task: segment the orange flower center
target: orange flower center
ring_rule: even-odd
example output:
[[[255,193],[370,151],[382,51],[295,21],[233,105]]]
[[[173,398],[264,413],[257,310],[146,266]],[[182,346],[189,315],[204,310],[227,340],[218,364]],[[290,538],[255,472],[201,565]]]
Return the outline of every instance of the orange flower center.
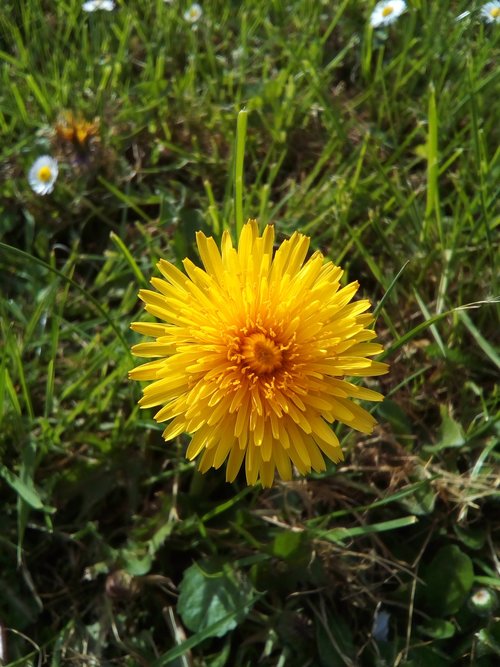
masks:
[[[382,11],[382,16],[385,17],[386,17],[393,13],[394,10],[392,6],[386,6]]]
[[[274,341],[267,337],[262,333],[253,333],[244,340],[242,347],[242,356],[250,368],[258,374],[264,374],[272,372],[282,365],[282,352],[280,348]]]
[[[52,173],[50,167],[46,165],[45,165],[40,168],[38,172],[38,176],[39,180],[43,182],[47,182],[50,180]]]

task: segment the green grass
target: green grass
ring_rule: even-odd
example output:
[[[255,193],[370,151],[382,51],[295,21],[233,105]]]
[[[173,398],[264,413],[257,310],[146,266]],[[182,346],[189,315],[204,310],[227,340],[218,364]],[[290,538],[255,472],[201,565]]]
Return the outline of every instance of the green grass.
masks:
[[[2,665],[116,665],[350,667],[495,666],[500,658],[499,608],[479,613],[470,598],[479,587],[500,594],[499,545],[498,298],[498,66],[499,25],[484,25],[477,12],[461,22],[453,20],[469,4],[417,1],[388,31],[374,31],[367,25],[372,3],[290,1],[206,2],[196,30],[181,18],[188,3],[135,0],[112,12],[83,13],[79,0],[9,2],[0,11],[0,419],[0,500],[0,630],[9,654],[0,654]],[[379,306],[376,327],[392,371],[375,384],[388,398],[374,411],[381,425],[368,437],[337,429],[347,456],[344,465],[267,490],[225,483],[219,470],[200,476],[184,457],[186,440],[165,444],[150,411],[138,411],[139,387],[126,379],[132,365],[130,322],[143,316],[136,294],[154,273],[157,258],[197,260],[193,234],[198,228],[219,237],[225,227],[234,232],[248,216],[275,225],[280,239],[297,229],[311,236],[313,246],[346,269],[346,280],[360,279],[362,293]],[[99,123],[99,133],[82,152],[56,138],[54,125],[67,109]],[[33,159],[45,152],[60,158],[60,174],[53,194],[42,198],[31,191],[25,176]],[[242,151],[236,149],[236,118],[243,107],[247,112],[243,184],[238,180]],[[375,641],[371,628],[376,610],[390,613],[388,641]]]

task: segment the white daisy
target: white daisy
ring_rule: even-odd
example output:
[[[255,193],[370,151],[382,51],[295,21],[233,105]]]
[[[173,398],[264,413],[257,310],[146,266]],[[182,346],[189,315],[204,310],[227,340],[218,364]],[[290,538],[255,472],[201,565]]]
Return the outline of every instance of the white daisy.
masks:
[[[493,23],[500,23],[500,1],[496,0],[496,1],[487,2],[481,9],[481,15],[486,22]]]
[[[480,588],[471,597],[469,601],[469,605],[474,611],[480,615],[488,615],[496,609],[498,600],[494,591],[484,588]]]
[[[51,193],[54,189],[54,185],[58,175],[58,162],[50,156],[44,155],[35,160],[28,173],[28,180],[31,187],[37,194],[44,195]]]
[[[245,54],[245,51],[243,47],[239,46],[232,51],[231,54],[233,61],[233,62],[238,63],[242,60]]]
[[[388,25],[394,22],[400,15],[406,11],[406,2],[402,0],[381,0],[374,8],[370,17],[370,22],[372,26],[376,28],[382,26]]]
[[[183,16],[185,20],[189,22],[194,24],[201,18],[202,14],[202,10],[201,6],[197,3],[193,3],[190,8],[185,11]]]
[[[107,11],[111,11],[115,8],[115,4],[113,0],[88,0],[82,4],[82,9],[87,12],[93,12],[100,9]]]

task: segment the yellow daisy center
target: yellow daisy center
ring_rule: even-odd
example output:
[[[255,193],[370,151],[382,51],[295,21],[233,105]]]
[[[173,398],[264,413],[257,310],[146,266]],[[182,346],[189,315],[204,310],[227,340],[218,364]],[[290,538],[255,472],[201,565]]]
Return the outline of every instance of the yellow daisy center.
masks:
[[[492,18],[496,18],[500,17],[500,7],[495,7],[490,10],[490,15]]]
[[[51,179],[52,173],[51,168],[47,165],[43,165],[38,171],[38,179],[43,182],[47,182]]]
[[[282,353],[280,347],[271,339],[262,333],[254,333],[245,339],[242,348],[242,353],[243,359],[253,371],[260,375],[270,373],[280,367],[282,360]]]
[[[393,13],[394,10],[392,6],[386,6],[382,11],[382,16],[385,17],[386,17]]]

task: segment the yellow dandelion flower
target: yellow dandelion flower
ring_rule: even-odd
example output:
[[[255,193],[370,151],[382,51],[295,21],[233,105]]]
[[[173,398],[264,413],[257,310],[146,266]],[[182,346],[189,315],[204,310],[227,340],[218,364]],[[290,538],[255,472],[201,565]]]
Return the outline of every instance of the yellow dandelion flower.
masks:
[[[149,382],[139,403],[144,408],[161,406],[154,419],[159,422],[170,421],[162,436],[168,441],[186,432],[192,436],[186,454],[189,461],[199,457],[200,472],[226,464],[226,481],[234,480],[244,461],[247,483],[272,486],[276,469],[283,480],[291,480],[293,464],[300,474],[325,470],[324,455],[336,463],[343,458],[339,442],[329,425],[338,420],[364,433],[371,433],[376,420],[351,398],[380,402],[383,395],[345,380],[345,376],[374,376],[387,373],[388,365],[369,359],[383,351],[382,345],[370,342],[377,335],[368,327],[373,320],[368,299],[351,302],[359,287],[357,281],[341,288],[342,270],[316,252],[305,262],[310,239],[296,231],[273,255],[274,228],[268,225],[261,236],[253,219],[243,226],[237,247],[233,247],[229,232],[223,232],[220,252],[213,238],[197,232],[197,243],[204,270],[186,258],[183,262],[186,275],[164,259],[157,264],[164,279],[152,278],[154,290],[139,291],[147,311],[162,323],[132,323],[132,330],[157,339],[135,345],[132,350],[137,356],[157,358],[130,371],[130,378]]]
[[[99,124],[97,119],[91,122],[84,120],[80,115],[76,115],[69,111],[62,114],[55,126],[55,130],[57,138],[63,143],[72,143],[78,149],[82,149],[86,147],[90,140],[98,134],[99,128]]]

